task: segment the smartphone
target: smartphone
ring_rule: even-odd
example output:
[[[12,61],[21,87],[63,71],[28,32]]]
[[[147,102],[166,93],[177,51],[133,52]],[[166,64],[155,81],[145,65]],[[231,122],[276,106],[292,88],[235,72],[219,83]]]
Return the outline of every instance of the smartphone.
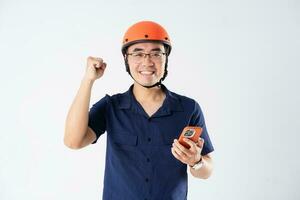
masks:
[[[197,126],[188,126],[184,128],[178,140],[180,144],[181,144],[187,148],[189,149],[190,147],[190,145],[184,141],[183,142],[183,138],[187,138],[195,142],[196,143],[197,143],[200,136],[202,132],[202,128]]]

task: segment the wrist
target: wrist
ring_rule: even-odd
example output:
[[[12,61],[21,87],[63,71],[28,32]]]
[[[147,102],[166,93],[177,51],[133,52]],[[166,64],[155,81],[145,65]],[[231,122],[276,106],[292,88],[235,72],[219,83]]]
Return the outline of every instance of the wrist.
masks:
[[[202,156],[200,154],[200,159],[193,164],[194,165],[188,165],[192,168],[197,164],[201,162],[202,162]]]
[[[94,82],[94,80],[84,76],[82,79],[82,82],[90,84],[93,84]]]

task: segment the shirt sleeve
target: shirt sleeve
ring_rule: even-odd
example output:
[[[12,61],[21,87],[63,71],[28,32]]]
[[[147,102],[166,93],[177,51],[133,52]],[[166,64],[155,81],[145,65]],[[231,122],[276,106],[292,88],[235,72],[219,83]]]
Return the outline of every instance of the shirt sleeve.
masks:
[[[202,128],[202,132],[200,137],[204,139],[204,145],[201,154],[202,156],[207,154],[215,150],[214,149],[214,148],[211,141],[208,133],[207,130],[203,113],[201,108],[199,104],[195,101],[195,103],[193,115],[191,121],[191,126],[199,126]]]
[[[106,123],[107,109],[109,96],[107,95],[101,99],[91,107],[89,112],[88,127],[89,127],[94,131],[96,135],[96,140],[91,144],[95,144],[100,136],[106,131]]]

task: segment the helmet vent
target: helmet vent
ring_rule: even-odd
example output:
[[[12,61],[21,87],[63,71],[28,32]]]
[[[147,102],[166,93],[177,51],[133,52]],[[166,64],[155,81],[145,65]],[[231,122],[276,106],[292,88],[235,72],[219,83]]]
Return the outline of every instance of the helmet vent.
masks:
[[[128,38],[126,38],[125,40],[127,43],[128,39]]]
[[[166,40],[168,40],[168,37],[165,37]]]
[[[145,38],[148,38],[148,35],[146,33]]]

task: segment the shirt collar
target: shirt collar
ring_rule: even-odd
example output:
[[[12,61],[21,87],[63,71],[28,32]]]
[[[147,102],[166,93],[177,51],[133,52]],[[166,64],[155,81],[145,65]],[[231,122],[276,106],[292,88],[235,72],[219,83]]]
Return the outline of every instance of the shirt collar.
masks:
[[[164,92],[165,92],[166,96],[166,97],[162,106],[163,106],[163,110],[167,111],[165,112],[176,111],[183,111],[183,107],[179,98],[176,96],[170,91],[169,91],[165,85],[161,84],[161,87]],[[132,89],[133,89],[133,83],[128,90],[124,93],[120,94],[118,97],[118,107],[121,109],[128,109],[132,108],[133,101],[135,100],[134,97]]]

